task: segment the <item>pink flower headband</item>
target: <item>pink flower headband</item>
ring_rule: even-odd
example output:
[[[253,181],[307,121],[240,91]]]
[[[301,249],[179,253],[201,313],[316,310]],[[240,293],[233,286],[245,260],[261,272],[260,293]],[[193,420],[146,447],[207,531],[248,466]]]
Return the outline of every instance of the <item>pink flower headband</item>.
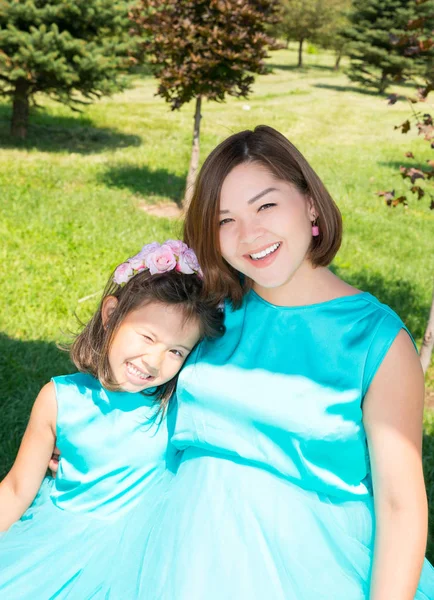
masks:
[[[193,250],[180,240],[168,240],[162,244],[155,242],[146,245],[141,249],[139,253],[118,266],[115,271],[113,279],[115,283],[121,286],[125,285],[129,280],[142,270],[149,269],[151,275],[159,273],[164,273],[173,270],[186,274],[196,274],[200,277],[203,277],[197,258]]]

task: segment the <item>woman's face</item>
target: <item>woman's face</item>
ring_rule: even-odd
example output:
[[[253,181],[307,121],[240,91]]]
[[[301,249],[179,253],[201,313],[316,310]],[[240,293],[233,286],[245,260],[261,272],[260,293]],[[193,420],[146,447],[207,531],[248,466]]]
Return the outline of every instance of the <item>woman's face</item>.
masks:
[[[289,282],[300,267],[305,263],[312,236],[311,226],[315,216],[312,202],[300,193],[295,186],[276,178],[261,165],[254,163],[243,163],[232,170],[223,183],[220,202],[220,247],[223,258],[238,271],[252,279],[256,292],[263,288],[279,288]]]

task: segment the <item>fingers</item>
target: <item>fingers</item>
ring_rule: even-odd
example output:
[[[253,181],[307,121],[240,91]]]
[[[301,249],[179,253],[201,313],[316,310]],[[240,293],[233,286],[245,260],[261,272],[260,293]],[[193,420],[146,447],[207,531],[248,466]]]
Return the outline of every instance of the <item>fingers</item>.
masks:
[[[60,453],[57,447],[56,447],[53,452],[52,456],[48,464],[48,468],[51,472],[53,478],[55,478],[57,474],[59,463]]]

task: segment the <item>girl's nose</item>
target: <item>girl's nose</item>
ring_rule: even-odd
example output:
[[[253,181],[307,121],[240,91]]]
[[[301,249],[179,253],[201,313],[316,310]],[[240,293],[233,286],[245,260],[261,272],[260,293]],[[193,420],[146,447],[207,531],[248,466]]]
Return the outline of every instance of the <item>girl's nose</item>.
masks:
[[[148,353],[142,357],[142,362],[145,367],[149,373],[149,374],[153,376],[157,376],[160,370],[163,359],[163,352],[157,351],[159,350],[155,350]]]

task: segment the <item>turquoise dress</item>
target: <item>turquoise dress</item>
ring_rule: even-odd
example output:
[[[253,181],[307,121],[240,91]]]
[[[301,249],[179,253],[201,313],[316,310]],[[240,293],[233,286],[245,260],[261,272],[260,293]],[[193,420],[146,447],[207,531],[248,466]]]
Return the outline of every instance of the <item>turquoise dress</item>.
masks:
[[[57,445],[61,453],[57,479],[45,481],[36,500],[22,518],[0,536],[0,597],[9,600],[41,600],[70,598],[76,600],[91,598],[110,577],[110,573],[102,573],[98,568],[86,569],[103,550],[106,558],[114,562],[123,554],[122,533],[132,510],[140,503],[148,512],[142,511],[143,531],[153,522],[153,508],[165,494],[175,463],[175,452],[168,442],[168,420],[155,419],[155,398],[138,393],[110,392],[104,389],[99,382],[90,375],[78,373],[53,379],[55,387],[58,408],[57,425]]]
[[[172,442],[184,454],[161,513],[148,537],[147,526],[140,535],[140,508],[130,523],[144,542],[144,560],[136,596],[143,600],[362,600],[368,599],[375,529],[371,473],[362,413],[362,401],[378,368],[403,324],[394,312],[366,292],[318,304],[299,307],[280,307],[267,303],[252,291],[247,294],[240,310],[227,310],[226,333],[220,340],[202,343],[189,359],[179,377],[177,418]],[[415,599],[434,600],[434,569],[426,560]]]

